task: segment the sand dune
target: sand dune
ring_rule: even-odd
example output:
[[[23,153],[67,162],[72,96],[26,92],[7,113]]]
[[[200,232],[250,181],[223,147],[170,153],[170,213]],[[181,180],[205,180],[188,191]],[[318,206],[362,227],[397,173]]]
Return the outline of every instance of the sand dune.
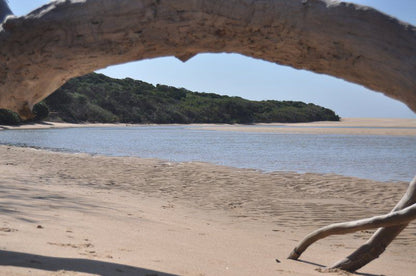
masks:
[[[390,211],[406,189],[406,183],[385,183],[333,175],[282,173],[263,173],[252,170],[244,170],[201,163],[172,163],[154,159],[122,158],[60,153],[24,148],[0,146],[0,209],[0,233],[2,240],[0,251],[0,275],[251,275],[322,275],[317,271],[321,266],[330,265],[350,252],[371,235],[366,231],[347,236],[332,237],[313,246],[302,257],[303,262],[285,260],[288,254],[300,239],[310,231],[329,223],[359,218]],[[361,271],[367,275],[414,275],[415,263],[416,228],[414,222],[382,256]]]

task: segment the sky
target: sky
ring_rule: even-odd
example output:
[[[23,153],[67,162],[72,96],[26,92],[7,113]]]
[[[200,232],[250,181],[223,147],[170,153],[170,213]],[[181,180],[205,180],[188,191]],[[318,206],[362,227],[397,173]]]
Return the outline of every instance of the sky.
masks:
[[[148,82],[154,84],[163,84],[185,88],[192,91],[218,93],[222,95],[237,96],[253,100],[291,100],[317,104],[332,109],[341,117],[412,118],[416,118],[416,114],[402,103],[387,97],[380,93],[369,90],[359,85],[353,84],[333,77],[317,74],[247,57],[237,54],[227,54],[200,54],[184,63],[173,57],[168,57],[145,60],[110,67],[96,71],[115,78],[124,78],[128,77]],[[352,2],[372,7],[406,22],[416,25],[416,0],[349,0]],[[24,15],[46,3],[50,0],[8,0],[11,10],[18,16]]]

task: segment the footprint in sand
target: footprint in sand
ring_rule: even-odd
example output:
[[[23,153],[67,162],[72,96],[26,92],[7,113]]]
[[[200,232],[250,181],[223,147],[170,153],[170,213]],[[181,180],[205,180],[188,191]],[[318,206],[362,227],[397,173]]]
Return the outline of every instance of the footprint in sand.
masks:
[[[4,228],[0,228],[0,232],[8,232],[6,233],[12,232],[16,232],[19,230],[7,227],[2,227]]]
[[[66,243],[60,243],[48,242],[49,245],[52,245],[62,247],[80,248],[93,248],[94,246],[93,244],[89,243],[78,244]]]

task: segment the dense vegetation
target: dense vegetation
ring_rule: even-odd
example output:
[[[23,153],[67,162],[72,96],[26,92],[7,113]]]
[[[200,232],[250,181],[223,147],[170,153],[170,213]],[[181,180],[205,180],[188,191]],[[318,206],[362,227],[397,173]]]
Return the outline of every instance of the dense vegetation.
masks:
[[[28,120],[24,122],[18,115],[18,114],[9,110],[4,109],[0,109],[0,124],[3,125],[18,125],[22,123],[33,122],[41,121],[47,119],[49,114],[49,109],[47,105],[43,102],[36,104],[33,108],[34,119]]]
[[[145,82],[134,80],[130,78],[122,79],[114,79],[101,74],[92,73],[84,76],[72,79],[47,98],[36,109],[39,118],[44,118],[45,112],[49,111],[49,120],[62,121],[75,123],[86,122],[100,122],[111,123],[115,122],[130,123],[229,123],[238,123],[247,124],[251,123],[290,122],[303,122],[329,120],[339,120],[338,116],[331,110],[312,104],[306,104],[302,102],[286,101],[250,101],[237,97],[221,96],[216,94],[191,92],[183,88],[177,88],[164,85],[155,86]]]

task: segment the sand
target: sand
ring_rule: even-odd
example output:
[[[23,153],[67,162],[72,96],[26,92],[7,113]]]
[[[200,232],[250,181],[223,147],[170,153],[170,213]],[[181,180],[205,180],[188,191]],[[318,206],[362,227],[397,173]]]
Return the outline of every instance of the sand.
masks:
[[[0,146],[0,233],[1,237],[0,260],[0,275],[196,275],[322,275],[317,269],[332,264],[352,251],[371,235],[367,231],[345,236],[332,237],[313,245],[301,258],[303,262],[287,260],[287,255],[304,235],[317,228],[330,223],[361,218],[389,211],[404,193],[407,183],[386,183],[334,175],[283,173],[264,173],[202,163],[170,163],[162,160],[97,156],[51,152],[36,149]],[[362,275],[414,275],[416,254],[416,227],[414,222],[381,257],[361,270]],[[341,272],[334,272],[327,275],[346,275]]]
[[[310,134],[331,134],[354,135],[389,135],[412,136],[416,136],[416,119],[403,119],[369,118],[344,118],[338,122],[328,121],[305,123],[286,123],[258,124],[254,127],[245,125],[204,125],[199,128],[209,130],[232,131],[257,132],[287,133]]]
[[[199,129],[222,131],[266,132],[281,133],[316,134],[332,134],[355,135],[389,135],[412,136],[416,136],[416,119],[384,118],[342,118],[339,122],[327,121],[304,123],[275,123],[265,124],[247,125],[211,124],[194,124],[186,125]],[[89,123],[77,124],[54,122],[45,122],[15,126],[0,125],[0,130],[15,129],[34,129],[57,128],[86,127],[107,127],[144,126],[140,124],[93,124]]]
[[[145,276],[164,275],[193,275],[197,276],[220,275],[323,275],[318,270],[343,258],[370,237],[371,231],[359,232],[351,235],[331,237],[319,242],[306,251],[299,261],[286,260],[287,256],[302,238],[311,231],[331,223],[362,218],[388,212],[402,196],[408,184],[403,182],[379,182],[336,175],[302,174],[287,172],[264,173],[253,170],[239,169],[197,162],[173,163],[162,160],[61,153],[28,148],[0,146],[0,233],[1,237],[0,260],[0,275],[141,275]],[[416,223],[412,223],[387,250],[381,257],[359,271],[363,275],[413,276],[416,270],[416,238]],[[347,119],[339,123],[323,122],[305,125],[324,126],[343,125],[352,134],[381,135],[384,131],[392,129],[401,135],[410,135],[405,131],[414,131],[416,120]],[[205,129],[239,131],[246,126],[218,126],[196,125]],[[78,125],[44,123],[39,127],[74,127]],[[274,128],[267,125],[255,127],[257,131],[269,131],[261,128]],[[375,126],[384,126],[378,134],[373,132]],[[332,272],[324,275],[346,275],[342,272]],[[304,128],[312,133],[317,129],[313,128]],[[38,128],[39,124],[25,127]],[[297,124],[292,130],[299,131]]]

